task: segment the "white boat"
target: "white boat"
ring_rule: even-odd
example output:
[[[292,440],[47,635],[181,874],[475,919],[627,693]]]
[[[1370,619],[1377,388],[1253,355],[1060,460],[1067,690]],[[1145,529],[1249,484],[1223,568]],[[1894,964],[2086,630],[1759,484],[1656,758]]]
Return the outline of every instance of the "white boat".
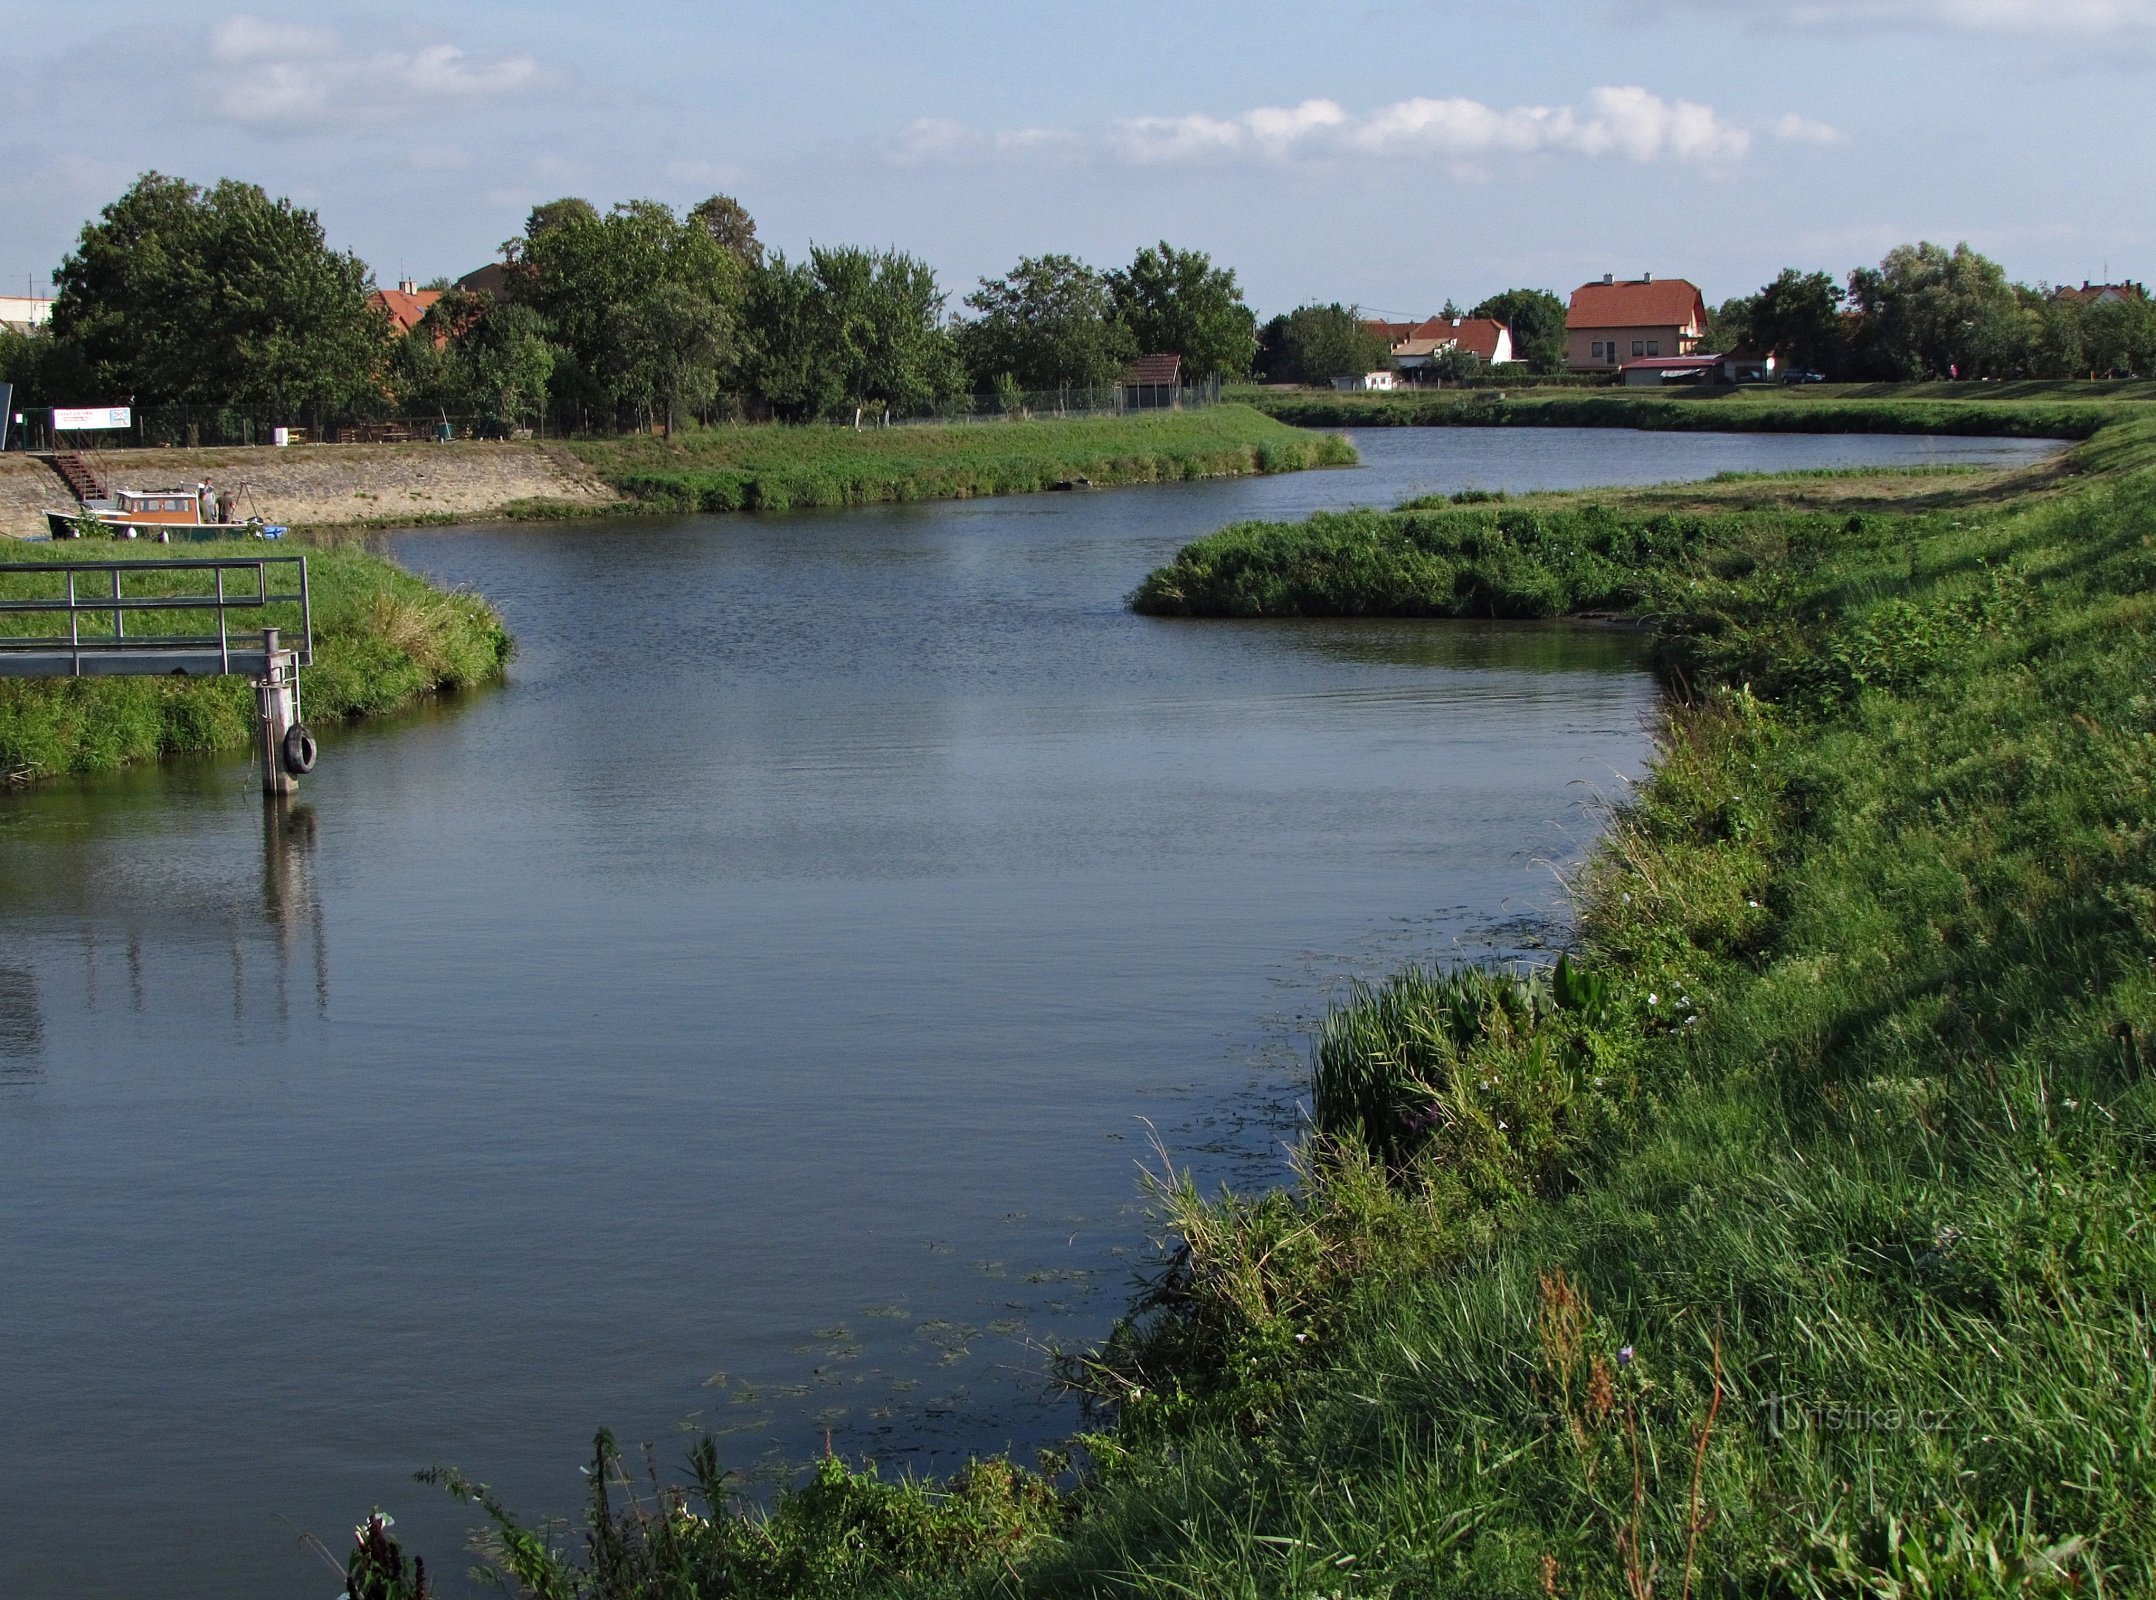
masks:
[[[152,490],[119,489],[108,497],[88,500],[71,509],[48,508],[44,513],[52,539],[60,540],[102,535],[116,539],[149,539],[160,543],[255,538],[278,539],[288,530],[283,525],[267,523],[259,517],[225,523],[203,516],[203,493],[193,488]]]

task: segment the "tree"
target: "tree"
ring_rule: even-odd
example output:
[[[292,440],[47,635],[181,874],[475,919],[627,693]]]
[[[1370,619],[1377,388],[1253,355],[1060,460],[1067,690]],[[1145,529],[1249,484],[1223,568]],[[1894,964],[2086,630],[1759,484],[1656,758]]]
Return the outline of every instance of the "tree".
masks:
[[[1244,301],[1232,269],[1216,268],[1204,252],[1179,250],[1165,242],[1139,249],[1129,269],[1107,273],[1106,280],[1117,314],[1130,331],[1138,353],[1180,355],[1185,371],[1193,376],[1239,378],[1249,373],[1257,346],[1255,316]]]
[[[1277,350],[1269,374],[1274,380],[1308,384],[1326,384],[1335,376],[1366,373],[1391,366],[1390,346],[1383,337],[1371,331],[1356,310],[1335,303],[1327,305],[1306,305],[1278,320]]]
[[[148,404],[175,402],[269,406],[288,416],[308,407],[335,407],[378,392],[388,348],[388,324],[367,302],[370,275],[356,256],[329,249],[318,216],[249,184],[224,179],[209,189],[150,171],[88,225],[57,273],[52,337],[78,351],[91,384],[103,395]]]
[[[1001,279],[980,279],[980,287],[964,302],[977,316],[958,330],[960,346],[977,391],[991,387],[1000,374],[1010,373],[1024,389],[1095,388],[1117,384],[1138,352],[1133,335],[1118,313],[1104,275],[1066,255],[1048,255],[1023,259]]]
[[[1857,269],[1849,277],[1849,299],[1861,316],[1856,353],[1858,363],[1873,377],[1905,380],[2010,375],[2026,363],[2033,332],[2001,267],[1961,243],[1950,252],[1940,245],[1924,242],[1891,250],[1877,269]]]
[[[1755,343],[1754,318],[1758,296],[1732,296],[1710,312],[1704,338],[1706,348],[1715,352],[1731,352]]]
[[[928,265],[903,252],[841,247],[812,247],[807,261],[795,265],[776,255],[756,276],[749,300],[748,320],[755,348],[750,365],[751,381],[780,415],[801,419],[857,408],[903,413],[921,410],[961,387],[964,375],[944,319],[945,297]]]
[[[621,395],[662,420],[667,437],[671,437],[677,410],[706,407],[717,394],[721,372],[732,356],[733,320],[716,300],[681,281],[661,279],[621,310],[615,325],[611,362]]]
[[[1532,372],[1544,374],[1562,371],[1566,365],[1565,303],[1548,290],[1510,289],[1477,303],[1469,315],[1478,318],[1492,318],[1510,329],[1515,359],[1526,363]]]
[[[2086,363],[2076,373],[2145,373],[2156,371],[2156,310],[2144,296],[2132,295],[2116,301],[2101,301],[2076,307]]]
[[[640,200],[616,204],[605,216],[571,214],[508,245],[518,300],[543,316],[549,338],[559,351],[554,382],[557,391],[602,408],[653,407],[708,392],[698,372],[713,350],[732,351],[748,270],[701,225],[685,220],[659,201]],[[657,331],[672,328],[690,342],[679,361],[656,344]],[[722,354],[710,378],[715,385],[731,374]],[[653,298],[665,284],[682,291]]]
[[[754,220],[740,202],[725,194],[714,194],[690,209],[688,219],[705,228],[719,245],[734,255],[747,267],[754,268],[763,265],[764,249],[757,238]]]
[[[1750,341],[1762,351],[1777,351],[1784,368],[1811,370],[1836,378],[1846,375],[1850,361],[1849,338],[1842,310],[1845,293],[1826,272],[1803,273],[1786,267],[1751,300]]]
[[[536,239],[559,227],[572,224],[597,223],[600,218],[599,212],[589,201],[575,197],[565,197],[533,206],[528,214],[523,236],[526,241]]]

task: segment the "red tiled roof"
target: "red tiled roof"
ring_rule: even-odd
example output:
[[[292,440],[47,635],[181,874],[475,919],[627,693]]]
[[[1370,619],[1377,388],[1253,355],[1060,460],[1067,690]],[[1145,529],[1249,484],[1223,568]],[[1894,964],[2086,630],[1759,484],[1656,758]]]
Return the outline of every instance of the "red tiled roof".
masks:
[[[1129,367],[1125,380],[1126,384],[1136,386],[1174,386],[1180,383],[1180,356],[1172,354],[1151,354],[1140,358]]]
[[[1683,326],[1696,321],[1704,327],[1707,312],[1699,289],[1687,280],[1675,278],[1589,283],[1574,291],[1567,314],[1567,329],[1585,329]]]
[[[440,291],[432,290],[405,291],[399,290],[377,290],[369,298],[369,303],[386,311],[398,334],[407,336],[419,325],[428,311],[440,298]]]
[[[2054,299],[2081,304],[2095,303],[2108,297],[2115,300],[2146,299],[2146,293],[2141,284],[2134,282],[2115,284],[2092,284],[2085,282],[2078,288],[2064,285],[2055,291]]]
[[[1486,363],[1495,361],[1500,340],[1509,330],[1494,318],[1463,318],[1456,321],[1436,318],[1417,326],[1412,337],[1416,339],[1431,339],[1441,346],[1450,342],[1463,351],[1474,354]]]

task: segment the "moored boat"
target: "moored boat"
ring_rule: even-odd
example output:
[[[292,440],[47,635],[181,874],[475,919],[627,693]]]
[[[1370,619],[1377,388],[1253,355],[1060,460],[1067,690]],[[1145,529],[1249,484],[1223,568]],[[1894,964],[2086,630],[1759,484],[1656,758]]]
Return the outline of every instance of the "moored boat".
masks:
[[[205,490],[180,488],[157,490],[118,489],[108,497],[85,501],[73,509],[47,509],[44,513],[52,539],[58,540],[100,535],[118,539],[149,539],[160,542],[282,537],[287,530],[283,525],[268,523],[258,516],[241,520],[231,518],[229,497],[217,503],[226,518],[220,521],[215,509],[205,516],[205,503],[211,498]]]

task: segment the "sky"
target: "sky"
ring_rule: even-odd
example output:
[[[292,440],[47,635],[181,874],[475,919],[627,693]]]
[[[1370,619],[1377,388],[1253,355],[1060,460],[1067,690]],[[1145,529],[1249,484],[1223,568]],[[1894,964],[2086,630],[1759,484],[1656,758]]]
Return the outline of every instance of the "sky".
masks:
[[[0,1],[0,293],[42,292],[83,225],[143,171],[246,180],[317,210],[333,245],[358,252],[382,283],[460,275],[494,258],[534,203],[566,195],[688,204],[721,190],[747,205],[766,244],[796,256],[812,242],[896,246],[928,260],[954,298],[1023,257],[1057,250],[1108,267],[1161,238],[1230,265],[1261,316],[1317,299],[1410,316],[1519,285],[1566,291],[1606,272],[1692,278],[1712,301],[1752,290],[1786,266],[1843,273],[1908,240],[1968,241],[2027,282],[2156,276],[2154,0],[1098,0],[1054,6],[1034,0],[799,0],[780,6],[713,0],[460,0],[454,7],[378,0],[362,8],[128,0],[71,8]]]

